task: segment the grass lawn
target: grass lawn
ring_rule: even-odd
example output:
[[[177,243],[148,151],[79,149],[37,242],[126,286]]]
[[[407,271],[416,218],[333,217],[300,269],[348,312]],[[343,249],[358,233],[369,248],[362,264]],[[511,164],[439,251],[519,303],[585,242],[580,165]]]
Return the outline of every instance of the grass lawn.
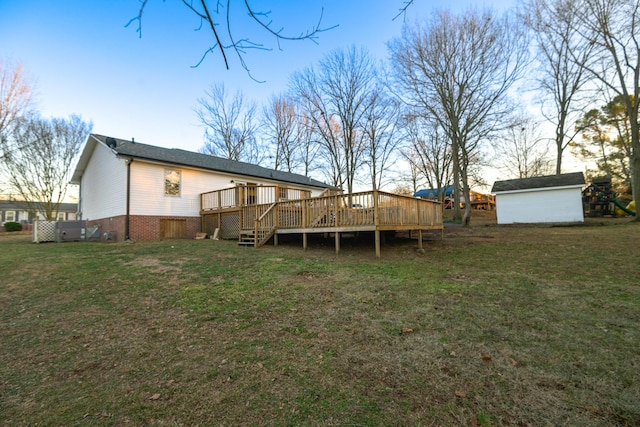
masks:
[[[26,237],[0,236],[0,426],[124,425],[291,426],[502,426],[640,426],[640,223],[603,219],[580,226],[501,226],[447,227],[444,240],[425,242],[424,252],[416,250],[416,241],[391,241],[382,247],[382,259],[376,260],[372,242],[343,241],[341,255],[334,255],[333,239],[312,242],[305,253],[299,241],[256,249],[238,247],[233,241],[198,240],[126,243],[90,243],[34,244]]]

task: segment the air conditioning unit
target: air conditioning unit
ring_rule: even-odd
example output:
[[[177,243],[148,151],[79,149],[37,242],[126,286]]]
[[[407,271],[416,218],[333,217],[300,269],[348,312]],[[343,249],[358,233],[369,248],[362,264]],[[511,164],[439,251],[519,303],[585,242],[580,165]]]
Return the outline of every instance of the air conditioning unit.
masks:
[[[78,220],[76,221],[58,221],[56,224],[56,242],[73,241],[78,241],[85,240],[86,234],[86,221]]]

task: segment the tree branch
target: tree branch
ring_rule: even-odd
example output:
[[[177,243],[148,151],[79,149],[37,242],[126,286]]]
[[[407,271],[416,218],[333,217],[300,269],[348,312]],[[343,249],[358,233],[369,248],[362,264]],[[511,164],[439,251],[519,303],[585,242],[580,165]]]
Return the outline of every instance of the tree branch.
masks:
[[[226,5],[225,19],[226,31],[229,43],[225,44],[220,37],[219,24],[215,23],[213,17],[222,13],[219,6],[214,10],[210,10],[207,0],[200,0],[200,7],[195,7],[192,0],[181,0],[184,5],[201,20],[201,29],[203,22],[207,22],[216,42],[206,50],[194,68],[203,63],[207,56],[215,50],[219,50],[222,55],[225,67],[228,71],[231,67],[226,53],[227,49],[232,49],[236,54],[241,65],[253,80],[259,81],[252,76],[244,56],[247,49],[272,50],[260,43],[254,42],[247,38],[237,38],[231,24],[231,1],[227,0]],[[261,28],[269,34],[275,37],[280,50],[280,40],[292,41],[309,40],[317,44],[317,40],[319,33],[335,29],[338,25],[322,28],[323,8],[317,23],[308,30],[297,35],[289,35],[283,34],[283,28],[273,29],[271,20],[267,20],[262,17],[269,17],[270,12],[259,12],[253,9],[248,0],[244,0],[243,5],[251,19]],[[125,27],[129,27],[134,22],[138,23],[136,31],[142,38],[142,17],[149,0],[140,0],[141,5],[138,14],[127,22]]]

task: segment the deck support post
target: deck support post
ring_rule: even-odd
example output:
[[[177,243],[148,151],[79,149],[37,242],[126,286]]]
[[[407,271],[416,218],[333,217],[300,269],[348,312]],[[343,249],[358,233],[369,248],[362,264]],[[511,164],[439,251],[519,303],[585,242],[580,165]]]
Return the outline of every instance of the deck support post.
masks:
[[[274,247],[277,246],[278,246],[278,234],[275,234],[273,235]]]
[[[339,232],[335,232],[335,247],[336,255],[339,254],[340,250],[340,234]]]
[[[306,250],[308,245],[307,233],[302,233],[303,243],[303,249]]]
[[[380,232],[377,228],[375,231],[375,244],[376,258],[380,258],[381,256],[381,239]]]
[[[423,249],[423,236],[421,228],[419,231],[418,229],[418,247],[419,249]]]

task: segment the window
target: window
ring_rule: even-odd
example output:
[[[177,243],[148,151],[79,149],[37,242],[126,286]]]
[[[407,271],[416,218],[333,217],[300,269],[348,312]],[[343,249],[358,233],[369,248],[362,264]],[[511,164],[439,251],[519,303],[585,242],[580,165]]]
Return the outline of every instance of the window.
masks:
[[[6,211],[5,214],[5,222],[15,222],[16,220],[16,215],[15,211]]]
[[[281,200],[287,200],[288,198],[288,189],[285,187],[277,187],[278,189],[278,199]]]
[[[58,212],[57,216],[57,220],[60,221],[64,221],[65,219],[65,213],[63,212]]]
[[[166,169],[164,176],[164,191],[166,196],[180,196],[181,174],[180,170],[170,169]]]

